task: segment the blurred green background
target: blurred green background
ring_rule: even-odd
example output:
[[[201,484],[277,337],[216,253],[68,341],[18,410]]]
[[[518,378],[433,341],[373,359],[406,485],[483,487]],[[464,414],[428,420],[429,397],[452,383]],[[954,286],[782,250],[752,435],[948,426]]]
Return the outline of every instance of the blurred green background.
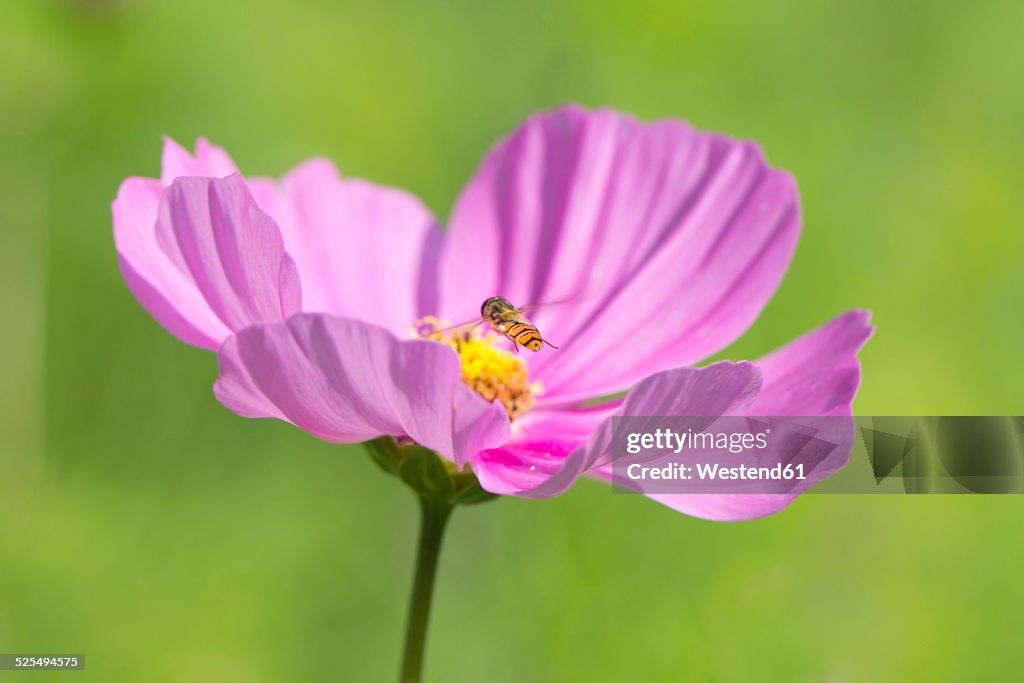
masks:
[[[796,173],[805,205],[805,234],[785,284],[754,327],[726,356],[754,358],[849,307],[871,307],[878,331],[862,355],[865,378],[856,406],[861,414],[1024,414],[1018,357],[1024,326],[1020,190],[1024,179],[1024,4],[892,2],[495,3],[179,2],[25,2],[5,2],[0,28],[0,297],[3,303],[0,422],[0,650],[85,652],[89,669],[78,673],[0,674],[5,679],[157,682],[388,681],[396,675],[417,520],[412,495],[377,470],[359,449],[326,445],[282,423],[240,420],[213,400],[214,358],[165,334],[131,298],[116,269],[108,205],[125,175],[158,175],[162,133],[188,144],[201,134],[226,147],[246,173],[277,175],[312,154],[332,157],[344,173],[409,188],[442,216],[488,146],[531,112],[570,100],[631,111],[642,118],[674,117],[762,142],[772,162]],[[426,666],[431,681],[1006,681],[1019,675],[1019,637],[1024,628],[1024,497],[809,496],[774,518],[729,526],[691,519],[585,481],[567,495],[547,502],[509,500],[457,512],[445,546]]]

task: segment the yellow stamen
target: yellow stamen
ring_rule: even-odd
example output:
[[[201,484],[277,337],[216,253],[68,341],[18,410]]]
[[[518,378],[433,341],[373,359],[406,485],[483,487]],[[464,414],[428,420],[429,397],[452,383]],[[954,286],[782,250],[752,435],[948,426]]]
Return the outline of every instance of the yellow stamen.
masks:
[[[515,419],[536,405],[536,396],[543,392],[540,383],[530,384],[527,367],[524,361],[512,353],[495,346],[503,337],[492,332],[482,332],[478,329],[443,332],[444,324],[436,318],[429,317],[419,320],[416,327],[420,336],[441,342],[456,350],[460,358],[462,381],[471,389],[489,401],[498,400],[504,407],[510,419]]]

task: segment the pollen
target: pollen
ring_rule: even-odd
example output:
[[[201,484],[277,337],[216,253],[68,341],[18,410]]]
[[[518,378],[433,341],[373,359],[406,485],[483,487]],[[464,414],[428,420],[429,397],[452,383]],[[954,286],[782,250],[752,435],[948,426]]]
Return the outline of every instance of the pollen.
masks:
[[[439,319],[428,317],[417,322],[416,329],[418,336],[441,342],[451,347],[458,353],[461,366],[461,379],[468,387],[489,401],[497,400],[503,405],[510,419],[515,419],[529,410],[536,404],[536,397],[543,392],[539,382],[530,383],[527,366],[522,359],[496,345],[504,338],[494,332],[460,328],[447,331]]]

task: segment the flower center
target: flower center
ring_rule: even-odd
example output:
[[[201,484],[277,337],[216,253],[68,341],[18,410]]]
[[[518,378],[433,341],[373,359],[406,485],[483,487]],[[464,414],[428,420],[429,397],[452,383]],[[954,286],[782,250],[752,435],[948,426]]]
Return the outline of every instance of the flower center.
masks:
[[[418,336],[438,341],[451,347],[458,353],[461,364],[461,379],[471,389],[489,401],[498,400],[504,407],[510,419],[514,419],[531,409],[536,403],[536,396],[542,393],[540,382],[530,383],[526,364],[523,360],[512,353],[495,345],[504,338],[494,333],[477,328],[468,330],[464,328],[446,329],[441,321],[433,317],[426,317],[417,322],[416,329]]]

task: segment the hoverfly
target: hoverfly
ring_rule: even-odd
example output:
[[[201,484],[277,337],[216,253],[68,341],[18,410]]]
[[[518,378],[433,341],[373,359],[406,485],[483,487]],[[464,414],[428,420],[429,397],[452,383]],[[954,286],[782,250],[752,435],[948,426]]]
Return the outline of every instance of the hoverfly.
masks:
[[[483,324],[489,324],[492,329],[512,342],[514,350],[518,353],[518,347],[522,346],[536,352],[540,350],[545,343],[555,349],[559,348],[542,337],[538,329],[523,316],[526,311],[537,308],[539,306],[529,306],[517,307],[502,296],[492,296],[484,301],[480,310],[480,318],[434,332],[434,334],[455,331],[468,332]]]

